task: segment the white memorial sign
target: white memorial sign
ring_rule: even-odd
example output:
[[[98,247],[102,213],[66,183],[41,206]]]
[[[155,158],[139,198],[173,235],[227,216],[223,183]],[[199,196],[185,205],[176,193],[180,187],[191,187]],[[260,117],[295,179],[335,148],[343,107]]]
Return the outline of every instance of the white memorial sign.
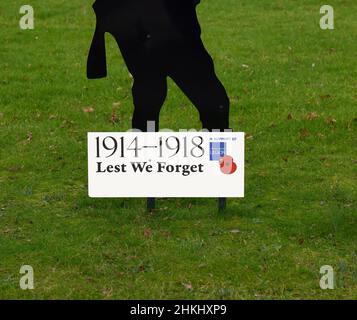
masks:
[[[90,132],[88,136],[88,162],[89,196],[95,198],[108,197],[244,197],[244,133],[220,132],[166,132],[144,133],[132,132],[100,133]]]

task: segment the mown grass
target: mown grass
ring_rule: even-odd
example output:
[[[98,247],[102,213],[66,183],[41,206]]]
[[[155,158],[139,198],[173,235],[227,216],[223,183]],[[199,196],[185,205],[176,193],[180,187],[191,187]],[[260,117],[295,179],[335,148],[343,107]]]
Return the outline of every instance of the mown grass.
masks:
[[[356,1],[329,1],[335,8],[335,31],[323,31],[319,27],[321,1],[204,0],[199,8],[204,40],[216,63],[216,68],[229,93],[232,103],[232,125],[235,130],[247,132],[246,163],[246,199],[229,200],[225,214],[216,213],[216,199],[159,199],[158,210],[151,214],[145,213],[145,199],[91,199],[87,197],[86,135],[87,131],[120,131],[129,129],[132,110],[130,91],[131,81],[112,38],[108,38],[109,78],[98,81],[88,81],[85,76],[85,64],[94,24],[90,1],[34,0],[36,29],[22,32],[18,27],[20,0],[0,3],[0,298],[43,299],[70,298],[147,299],[166,298],[221,299],[318,299],[357,298],[357,126]],[[197,112],[171,82],[168,100],[162,112],[162,128],[199,128]],[[322,291],[319,286],[320,267],[327,264],[334,267],[336,274],[336,290]],[[35,291],[22,291],[19,287],[19,268],[26,263],[35,269]],[[95,109],[93,113],[83,112],[87,107]],[[110,122],[113,112],[118,121]]]

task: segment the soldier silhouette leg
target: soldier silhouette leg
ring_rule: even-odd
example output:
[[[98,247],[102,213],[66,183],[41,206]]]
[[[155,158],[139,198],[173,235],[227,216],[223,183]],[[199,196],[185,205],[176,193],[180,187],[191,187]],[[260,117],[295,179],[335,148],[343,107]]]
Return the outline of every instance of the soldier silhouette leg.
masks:
[[[176,62],[169,65],[168,74],[196,107],[198,109],[202,123],[202,127],[209,130],[218,129],[222,131],[229,128],[229,99],[225,89],[215,74],[214,65],[212,59],[205,49],[201,41],[197,38],[194,43],[189,42],[182,49],[177,51],[173,60]]]
[[[216,129],[224,130],[229,128],[229,99],[225,90],[222,84],[216,76],[212,59],[205,49],[200,39],[188,40],[190,41],[180,41],[178,45],[174,47],[174,50],[153,50],[149,51],[144,45],[138,45],[135,49],[132,45],[130,49],[118,41],[119,46],[129,69],[134,79],[132,90],[133,95],[134,111],[132,124],[134,128],[142,131],[146,131],[146,125],[147,121],[155,121],[157,130],[159,127],[159,116],[160,110],[166,98],[167,90],[167,77],[171,77],[193,104],[198,109],[203,128],[210,130]]]

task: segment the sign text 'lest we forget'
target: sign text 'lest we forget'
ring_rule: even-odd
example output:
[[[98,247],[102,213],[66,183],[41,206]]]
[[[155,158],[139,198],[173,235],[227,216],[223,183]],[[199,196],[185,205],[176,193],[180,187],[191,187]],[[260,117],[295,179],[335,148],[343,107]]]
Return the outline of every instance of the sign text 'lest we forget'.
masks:
[[[127,197],[244,197],[244,133],[220,132],[156,132],[144,133],[133,132],[99,133],[93,132],[88,134],[88,162],[89,196],[94,198]]]

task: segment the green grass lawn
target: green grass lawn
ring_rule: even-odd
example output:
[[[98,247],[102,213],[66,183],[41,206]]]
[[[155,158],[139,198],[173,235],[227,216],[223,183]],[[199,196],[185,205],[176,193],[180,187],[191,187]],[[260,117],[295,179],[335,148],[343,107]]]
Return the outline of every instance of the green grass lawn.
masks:
[[[86,140],[88,131],[125,131],[130,128],[132,105],[130,92],[131,80],[112,37],[107,37],[109,78],[97,81],[87,81],[85,72],[86,60],[94,26],[91,1],[37,0],[32,3],[35,10],[35,30],[22,31],[18,28],[20,0],[7,1],[0,3],[0,298],[9,299],[59,298],[138,299],[176,298],[181,299],[318,299],[357,298],[357,6],[355,0],[329,1],[335,7],[335,30],[321,30],[319,25],[321,1],[265,0],[203,0],[198,9],[205,43],[215,60],[217,72],[226,87],[232,102],[232,128],[246,132],[246,198],[230,199],[226,212],[218,215],[216,199],[158,199],[158,210],[150,214],[145,211],[145,199],[90,199],[87,194],[87,167]],[[161,115],[161,126],[172,129],[199,127],[198,113],[182,93],[170,82],[169,96]],[[33,266],[35,273],[35,290],[25,292],[19,288],[19,268],[25,264]],[[320,267],[324,265],[332,265],[335,271],[336,285],[334,290],[323,291],[319,288]]]

